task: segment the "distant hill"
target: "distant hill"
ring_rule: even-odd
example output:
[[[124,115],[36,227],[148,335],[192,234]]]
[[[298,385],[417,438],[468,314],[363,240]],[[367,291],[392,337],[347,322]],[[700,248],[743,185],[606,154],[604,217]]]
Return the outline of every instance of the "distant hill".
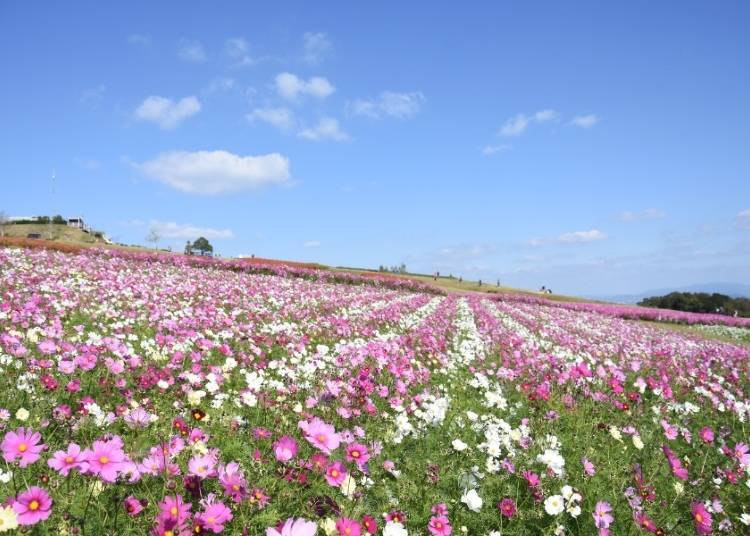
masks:
[[[662,296],[674,292],[700,292],[725,294],[735,298],[746,298],[750,297],[750,285],[741,283],[721,282],[715,282],[713,283],[705,283],[656,289],[636,294],[602,295],[594,296],[589,296],[593,299],[618,303],[629,304],[634,304],[646,298],[656,296]]]

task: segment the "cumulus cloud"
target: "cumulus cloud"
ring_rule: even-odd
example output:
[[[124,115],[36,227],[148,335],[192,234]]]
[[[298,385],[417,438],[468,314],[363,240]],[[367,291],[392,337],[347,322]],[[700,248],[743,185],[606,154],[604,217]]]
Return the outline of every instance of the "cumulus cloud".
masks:
[[[332,45],[326,34],[318,32],[316,33],[306,32],[303,36],[303,61],[309,65],[313,66],[322,62],[325,57],[329,54],[332,49]]]
[[[189,152],[185,151],[176,151],[161,153],[151,160],[135,165],[146,176],[181,191],[194,194],[215,195],[234,192],[259,189],[267,186],[284,184],[289,181],[290,173],[289,159],[277,153],[255,156],[241,156],[222,150]]]
[[[304,242],[303,247],[308,248],[315,248],[320,247],[321,243],[320,241],[316,240],[312,240]]]
[[[194,96],[185,97],[177,101],[159,96],[149,96],[141,103],[135,111],[135,118],[141,121],[153,122],[163,129],[171,129],[177,127],[181,122],[189,117],[198,113],[201,109],[201,102]]]
[[[600,119],[597,115],[591,114],[580,116],[574,117],[571,121],[571,125],[587,129],[592,127],[598,123]]]
[[[666,216],[665,212],[659,209],[654,208],[650,208],[640,211],[624,211],[619,214],[619,219],[624,222],[643,221],[662,219]]]
[[[173,222],[165,222],[157,220],[150,220],[150,228],[156,232],[161,238],[172,239],[178,238],[192,240],[202,236],[208,239],[225,239],[234,237],[231,229],[217,229],[206,227],[201,227],[190,224],[180,224]]]
[[[250,54],[249,49],[250,49],[249,44],[244,38],[235,37],[227,40],[225,44],[225,49],[228,56],[239,66],[245,66],[254,64],[255,61]]]
[[[358,99],[349,103],[347,107],[350,112],[356,115],[361,115],[376,118],[387,116],[402,119],[410,118],[416,115],[420,110],[425,100],[424,95],[420,92],[414,92],[402,93],[390,91],[382,91],[378,97],[367,99]]]
[[[532,239],[529,244],[533,246],[538,246],[548,244],[565,244],[588,243],[606,239],[606,234],[596,229],[591,230],[570,232],[561,234],[555,237],[541,238]]]
[[[264,108],[256,108],[250,113],[245,116],[250,122],[261,121],[271,125],[276,128],[283,131],[287,131],[295,128],[296,123],[293,111],[285,107],[268,107]]]
[[[178,45],[177,54],[181,60],[192,63],[202,63],[206,61],[207,57],[203,45],[199,42],[186,39],[182,39]]]
[[[276,90],[282,98],[293,101],[302,96],[306,95],[322,99],[326,98],[334,92],[335,88],[326,78],[317,76],[312,77],[307,80],[302,79],[292,73],[284,72],[277,75],[275,79]]]
[[[488,145],[483,148],[482,153],[486,156],[490,156],[502,152],[506,152],[512,150],[512,145],[506,144],[500,144],[498,145]]]
[[[344,141],[349,139],[348,134],[341,129],[337,120],[329,117],[322,117],[314,127],[304,129],[299,132],[299,136],[303,138],[315,141],[329,140],[338,141]]]

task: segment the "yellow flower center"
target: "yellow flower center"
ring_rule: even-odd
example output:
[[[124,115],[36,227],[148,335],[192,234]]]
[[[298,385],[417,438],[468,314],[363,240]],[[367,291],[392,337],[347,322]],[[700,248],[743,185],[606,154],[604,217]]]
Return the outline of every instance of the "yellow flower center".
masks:
[[[30,510],[35,511],[39,509],[40,507],[40,503],[36,500],[32,500],[29,504],[29,508]]]
[[[213,524],[215,521],[216,520],[215,517],[211,517],[207,518],[207,520],[208,522]]]
[[[232,488],[234,491],[238,491],[240,490],[240,486],[238,484],[234,484],[233,486],[232,484]]]
[[[356,450],[354,450],[353,452],[352,450],[351,456],[354,458],[359,458],[360,456],[360,452]]]
[[[699,523],[701,523],[703,520],[703,518],[701,514],[700,513],[696,513],[695,516],[696,521]]]
[[[100,456],[98,461],[99,461],[100,464],[106,464],[109,462],[109,458],[106,456]]]
[[[21,443],[18,447],[18,451],[22,453],[26,451],[28,448],[27,444],[25,443]]]
[[[170,510],[171,515],[176,516],[178,513],[178,508],[173,506]]]
[[[64,460],[66,464],[71,464],[74,462],[74,458],[71,456],[67,456]]]
[[[337,478],[339,476],[339,472],[335,469],[334,468],[331,472],[332,477]]]

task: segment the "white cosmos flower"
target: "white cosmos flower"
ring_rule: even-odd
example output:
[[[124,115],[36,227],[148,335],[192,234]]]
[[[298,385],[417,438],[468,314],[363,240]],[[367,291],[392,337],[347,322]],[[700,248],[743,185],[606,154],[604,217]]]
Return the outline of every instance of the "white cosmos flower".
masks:
[[[455,450],[457,451],[461,451],[466,450],[468,446],[466,443],[459,439],[456,439],[452,441],[452,445]]]
[[[383,529],[383,536],[408,536],[408,532],[401,523],[390,521],[388,521]]]
[[[475,512],[479,512],[483,504],[482,498],[480,497],[475,489],[467,490],[461,497],[461,502],[465,503],[469,509]]]
[[[556,516],[563,512],[564,508],[564,501],[562,496],[558,495],[554,495],[547,498],[544,502],[544,507],[546,512],[550,515]]]

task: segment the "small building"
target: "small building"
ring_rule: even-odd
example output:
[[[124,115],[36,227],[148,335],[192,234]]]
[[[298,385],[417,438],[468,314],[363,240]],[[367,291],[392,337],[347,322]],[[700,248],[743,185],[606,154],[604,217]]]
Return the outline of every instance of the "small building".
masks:
[[[67,223],[68,226],[80,229],[85,229],[85,225],[82,217],[76,217],[72,218],[68,218]]]

